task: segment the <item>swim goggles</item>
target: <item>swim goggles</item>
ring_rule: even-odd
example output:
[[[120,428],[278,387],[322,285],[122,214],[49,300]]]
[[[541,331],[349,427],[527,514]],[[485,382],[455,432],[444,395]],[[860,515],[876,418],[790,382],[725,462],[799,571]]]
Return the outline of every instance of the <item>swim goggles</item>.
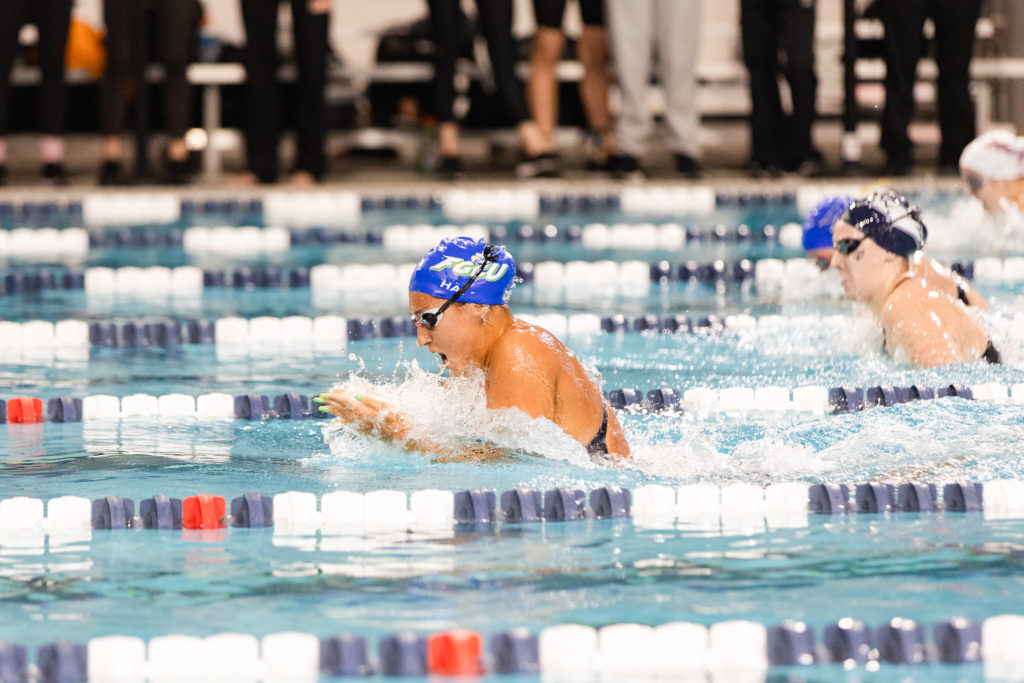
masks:
[[[440,307],[412,315],[413,322],[417,327],[421,326],[432,331],[440,321],[444,312],[462,296],[474,283],[480,276],[488,263],[497,261],[500,256],[500,249],[488,243],[482,253],[482,261],[477,269],[463,285],[448,299]]]
[[[854,252],[866,238],[847,238],[836,241],[834,247],[836,251],[843,255],[848,255]]]
[[[964,175],[964,179],[969,189],[972,194],[977,194],[981,189],[986,179],[981,176],[973,173],[968,173]]]

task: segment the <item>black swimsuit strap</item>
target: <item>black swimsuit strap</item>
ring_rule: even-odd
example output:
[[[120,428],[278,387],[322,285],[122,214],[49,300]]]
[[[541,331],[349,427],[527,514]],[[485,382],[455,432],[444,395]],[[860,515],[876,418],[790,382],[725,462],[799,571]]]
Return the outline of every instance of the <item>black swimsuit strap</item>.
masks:
[[[608,450],[606,440],[607,428],[608,422],[607,407],[602,400],[602,422],[595,436],[587,447],[587,452],[592,454],[596,453],[607,454]]]
[[[970,306],[970,303],[968,299],[966,290],[961,284],[957,284],[957,295],[959,300],[963,302],[966,306]]]
[[[998,351],[994,346],[991,340],[989,340],[982,358],[991,364],[1002,364],[1000,353]]]

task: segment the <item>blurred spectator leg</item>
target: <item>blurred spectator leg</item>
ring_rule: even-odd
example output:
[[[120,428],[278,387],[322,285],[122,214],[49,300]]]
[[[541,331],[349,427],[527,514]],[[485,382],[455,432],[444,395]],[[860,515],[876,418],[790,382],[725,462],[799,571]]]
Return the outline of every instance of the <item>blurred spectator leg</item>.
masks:
[[[15,59],[18,46],[18,36],[21,26],[26,22],[27,16],[26,11],[30,4],[27,0],[2,0],[0,4],[0,136],[6,134],[8,121],[8,106],[10,95],[10,73]],[[0,137],[0,186],[7,183],[7,162],[5,141]]]
[[[558,82],[556,70],[562,57],[565,44],[565,36],[562,30],[562,23],[566,0],[533,0],[533,6],[537,25],[532,45],[529,80],[527,86],[529,103],[533,117],[543,136],[546,145],[553,149],[555,145],[555,130],[558,118]]]
[[[816,102],[817,82],[814,59],[815,29],[815,4],[806,0],[779,0],[779,39],[786,58],[784,72],[790,89],[792,101],[792,114],[788,117],[783,160],[785,170],[809,176],[821,175],[824,169],[821,155],[813,146],[812,129],[816,114]]]
[[[242,182],[255,182],[270,183],[276,181],[278,174],[278,146],[280,134],[280,105],[276,70],[277,66],[276,31],[278,7],[278,0],[241,0],[242,13],[247,39],[243,55],[246,72],[246,149],[249,174]]]
[[[904,175],[908,173],[912,164],[911,142],[908,135],[908,127],[914,112],[914,85],[916,78],[916,67],[923,48],[922,26],[928,11],[928,0],[878,0],[880,12],[885,31],[884,43],[886,59],[886,77],[885,84],[886,102],[883,116],[881,145],[887,156],[887,172],[894,175]]]
[[[656,0],[607,0],[606,11],[615,78],[621,95],[621,106],[615,125],[615,140],[617,153],[610,161],[610,169],[614,177],[623,179],[643,177],[638,162],[643,153],[650,128],[650,113],[647,100],[654,28]],[[688,4],[692,0],[677,0]]]
[[[976,135],[975,111],[969,91],[970,80],[969,69],[974,50],[975,27],[981,10],[981,0],[933,0],[932,16],[935,27],[936,59],[939,70],[938,87],[938,110],[942,139],[940,149],[939,166],[940,170],[954,175],[958,173],[959,158],[964,148]]]
[[[657,0],[655,15],[656,37],[660,62],[660,80],[666,91],[666,121],[668,129],[668,146],[673,152],[677,172],[689,178],[698,178],[701,173],[698,160],[701,156],[699,142],[700,121],[697,105],[697,92],[695,68],[701,28],[701,0]]]
[[[430,22],[435,45],[433,83],[433,112],[438,122],[439,159],[435,171],[440,177],[451,180],[462,173],[459,142],[459,129],[453,113],[455,62],[459,50],[460,27],[464,26],[464,18],[458,0],[428,0]]]
[[[786,0],[741,0],[741,32],[744,62],[747,69],[751,102],[750,125],[751,152],[749,169],[752,176],[758,177],[779,175],[783,165],[781,150],[785,143],[780,136],[783,117],[778,86],[778,54],[779,14],[777,10],[778,4]]]
[[[70,182],[64,167],[64,138],[67,122],[67,88],[65,80],[65,55],[71,18],[72,0],[46,0],[35,5],[34,11],[39,33],[39,57],[41,76],[39,102],[41,139],[40,143],[44,179],[53,184],[65,185]]]
[[[578,59],[583,67],[583,78],[580,84],[580,95],[589,128],[594,139],[590,157],[587,162],[588,170],[602,171],[607,169],[607,161],[614,149],[614,138],[612,134],[608,100],[609,86],[608,33],[605,26],[604,0],[579,0],[584,25],[578,43]]]
[[[297,149],[296,161],[290,180],[294,184],[308,184],[322,180],[326,170],[326,103],[324,95],[327,68],[329,15],[325,12],[311,13],[307,0],[292,0],[292,10],[295,52],[298,69],[296,123]]]
[[[196,0],[157,0],[155,8],[158,25],[159,56],[165,68],[163,103],[165,124],[169,138],[166,156],[165,181],[172,184],[182,184],[190,181],[189,154],[184,137],[188,127],[191,110],[191,88],[186,75],[203,9]]]
[[[512,0],[476,0],[481,31],[486,40],[498,99],[517,129],[524,158],[522,163],[517,166],[516,173],[521,177],[548,177],[558,175],[557,160],[536,123],[530,117],[522,87],[515,73],[516,50],[512,35]]]
[[[102,160],[98,180],[101,185],[126,184],[129,180],[123,169],[123,134],[125,125],[127,100],[127,85],[134,60],[132,35],[140,29],[134,26],[135,22],[134,0],[104,0],[103,12],[106,29],[105,42],[107,57],[103,78],[99,87],[99,125],[103,138]]]

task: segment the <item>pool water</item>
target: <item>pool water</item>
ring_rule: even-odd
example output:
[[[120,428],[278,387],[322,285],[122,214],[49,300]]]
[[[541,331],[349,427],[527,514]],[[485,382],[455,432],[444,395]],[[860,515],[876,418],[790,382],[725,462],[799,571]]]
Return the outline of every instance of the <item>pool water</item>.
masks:
[[[520,625],[535,631],[557,624],[641,623],[803,620],[817,631],[845,616],[876,627],[900,616],[928,624],[960,616],[976,620],[1017,611],[1024,586],[1024,519],[988,519],[979,513],[895,513],[879,515],[809,515],[792,527],[750,518],[648,528],[628,520],[465,527],[432,536],[359,537],[238,528],[193,532],[93,531],[77,537],[0,537],[0,638],[35,647],[64,637],[80,642],[107,634],[137,635],[304,632],[322,635],[349,632],[375,638],[406,629],[424,634],[459,627],[493,633]],[[1024,405],[946,398],[846,414],[629,410],[620,414],[635,455],[620,467],[591,462],[573,445],[513,414],[485,425],[469,394],[446,390],[431,379],[437,362],[411,338],[376,338],[327,349],[299,345],[263,350],[191,345],[162,348],[96,348],[76,354],[14,352],[0,358],[1,397],[163,394],[317,394],[339,383],[354,383],[395,401],[443,434],[491,429],[531,448],[487,463],[450,463],[351,436],[325,420],[246,420],[141,417],[64,424],[0,425],[0,498],[121,495],[138,501],[153,495],[265,493],[443,489],[582,489],[615,486],[805,482],[944,482],[1024,478]],[[668,282],[639,296],[566,297],[525,282],[513,293],[512,311],[527,314],[718,315],[783,316],[779,325],[709,334],[608,333],[565,337],[570,348],[612,389],[916,385],[932,386],[1024,383],[1022,343],[1011,334],[1024,283],[978,283],[994,309],[985,318],[1010,365],[969,364],[917,371],[881,354],[871,325],[845,302],[813,294],[786,300],[765,296],[749,283]],[[317,299],[308,289],[242,290],[207,288],[197,298],[157,300],[91,296],[82,291],[47,291],[1,298],[5,320],[32,320],[343,315],[379,318],[406,314],[402,297],[368,293]],[[795,257],[800,254],[774,241],[696,240],[679,251],[591,250],[566,240],[521,241],[522,221],[505,223],[510,251],[522,263],[603,259],[683,262]],[[365,243],[301,248],[257,259],[189,255],[178,247],[157,249],[95,248],[79,266],[196,265],[227,269],[246,263],[312,266],[321,263],[408,263],[417,257]],[[724,210],[679,221],[706,226],[747,224],[756,230],[798,219],[793,205]],[[980,667],[884,667],[877,680],[970,680],[980,676]],[[867,673],[822,665],[805,672],[778,671],[794,680],[861,680]],[[367,214],[366,227],[440,220],[439,216],[380,211]],[[6,262],[5,269],[64,265],[37,258]],[[551,215],[544,222],[565,229],[580,217]],[[587,215],[586,222],[624,222],[631,216]],[[953,261],[975,254],[935,254]]]

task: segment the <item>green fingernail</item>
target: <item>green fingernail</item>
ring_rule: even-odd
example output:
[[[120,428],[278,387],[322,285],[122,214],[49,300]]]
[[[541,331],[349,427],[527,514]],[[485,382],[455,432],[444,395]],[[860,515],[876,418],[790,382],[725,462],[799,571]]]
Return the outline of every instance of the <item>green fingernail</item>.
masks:
[[[319,409],[322,412],[329,412],[329,410],[330,410],[328,406],[320,406]]]
[[[358,401],[360,401],[360,402],[364,400],[364,396],[361,394],[353,394],[353,398]]]
[[[327,401],[323,398],[323,394],[314,398],[313,401],[319,403],[324,403]]]

